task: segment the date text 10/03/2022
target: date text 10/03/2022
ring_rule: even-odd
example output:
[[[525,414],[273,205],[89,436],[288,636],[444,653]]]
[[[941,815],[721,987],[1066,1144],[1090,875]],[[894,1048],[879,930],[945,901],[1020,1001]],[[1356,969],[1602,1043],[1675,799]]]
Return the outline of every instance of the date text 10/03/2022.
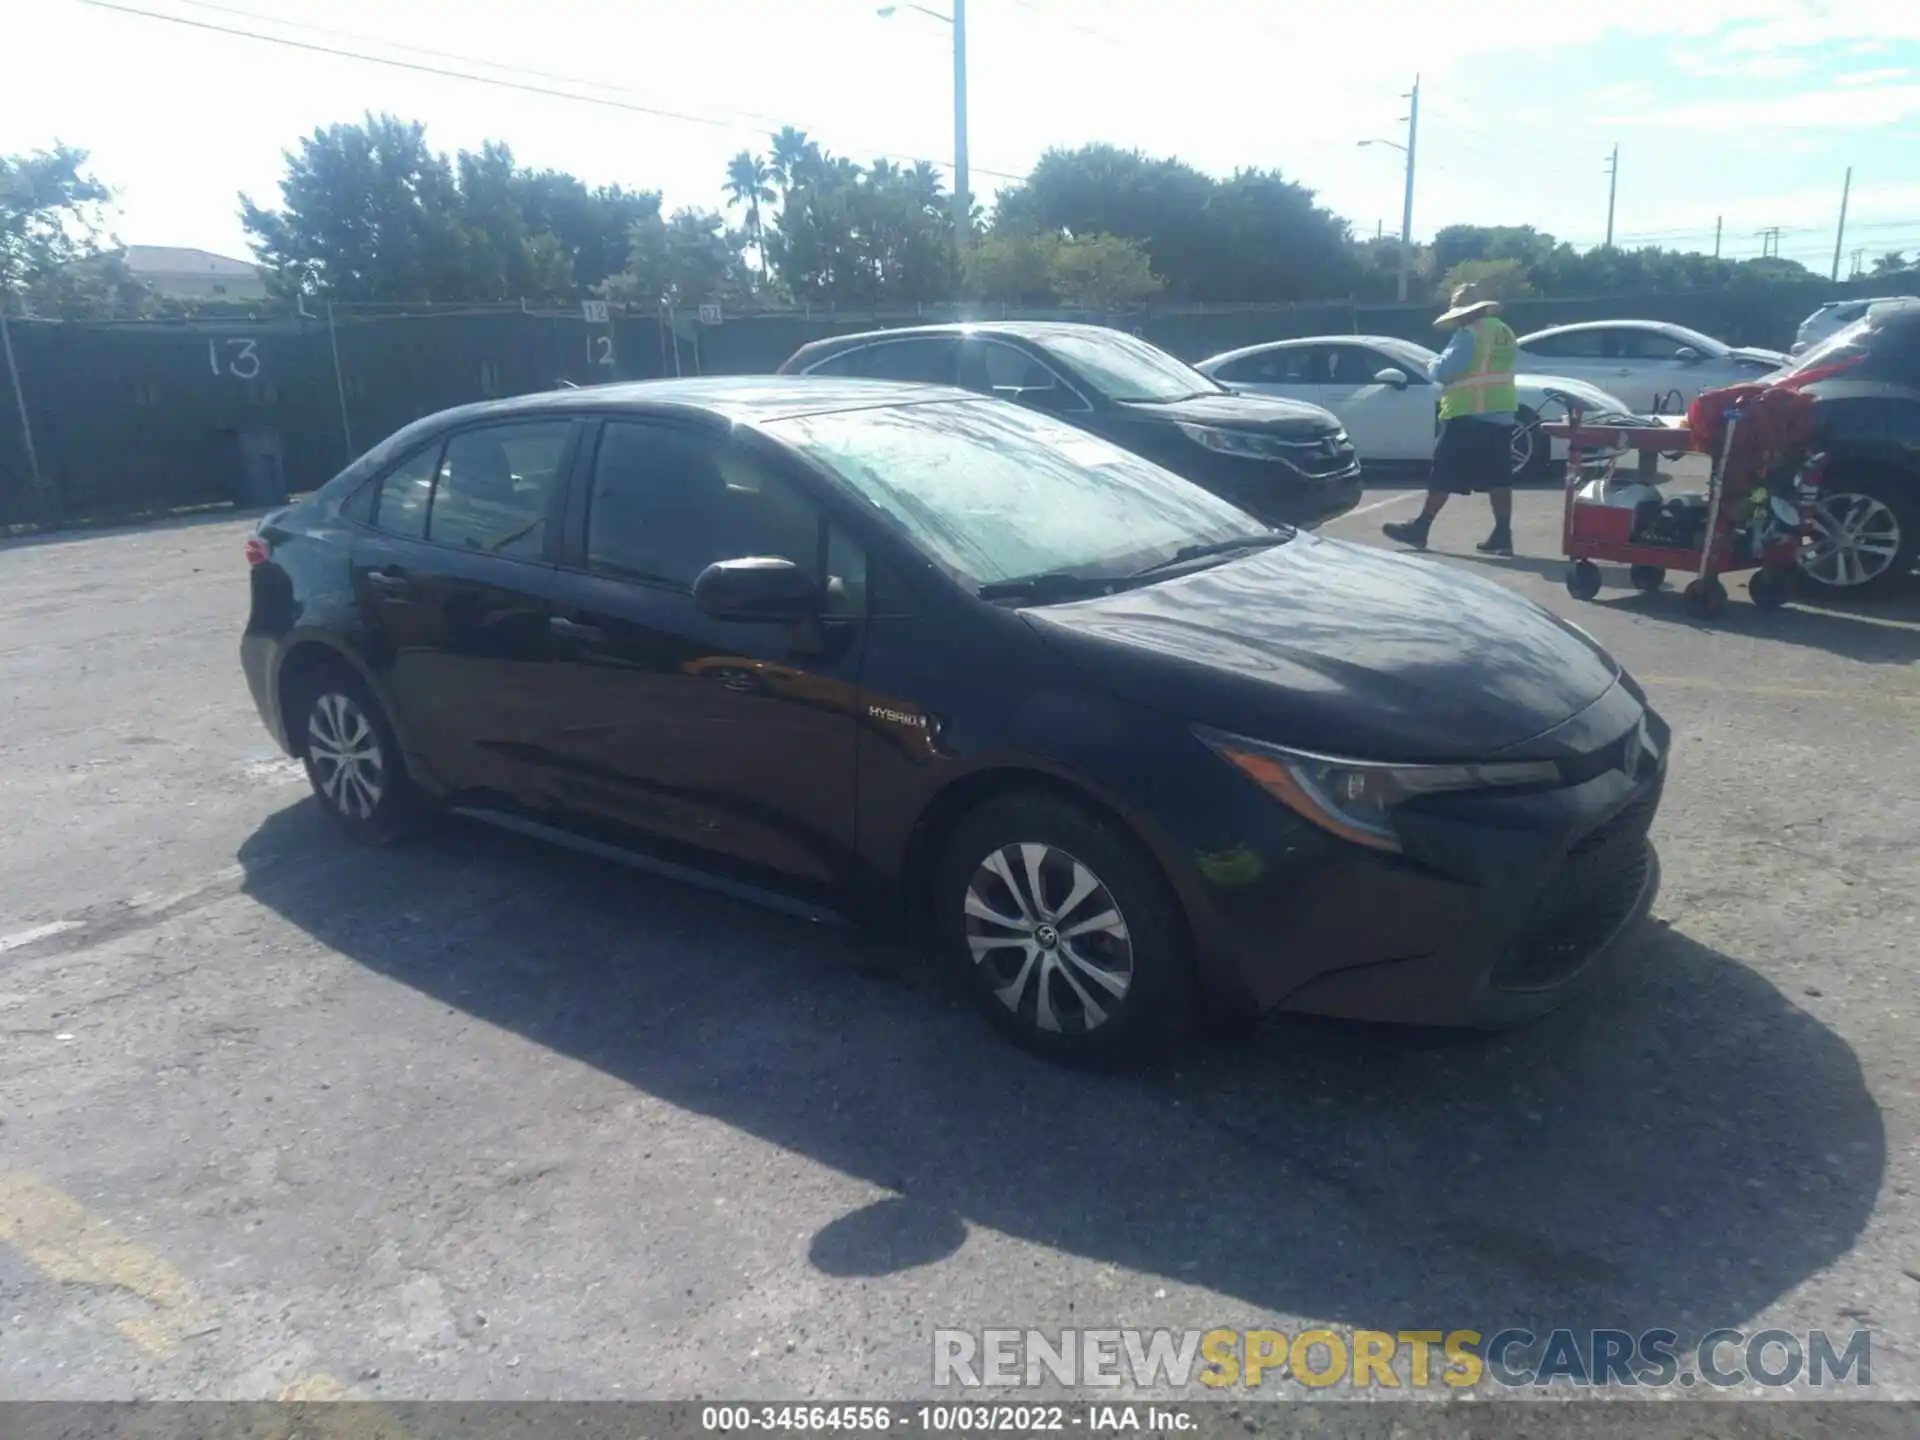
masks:
[[[1003,1432],[1021,1434],[1068,1430],[1184,1432],[1196,1428],[1196,1417],[1176,1407],[1159,1405],[1097,1404],[1084,1405],[963,1403],[926,1405],[725,1405],[704,1407],[700,1415],[704,1432],[802,1432],[832,1430],[883,1432],[956,1433]]]

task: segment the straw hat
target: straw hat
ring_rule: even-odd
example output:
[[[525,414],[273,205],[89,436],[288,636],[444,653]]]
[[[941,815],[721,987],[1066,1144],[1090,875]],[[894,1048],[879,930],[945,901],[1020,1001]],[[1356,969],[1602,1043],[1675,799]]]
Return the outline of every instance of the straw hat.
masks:
[[[1451,307],[1434,321],[1436,328],[1453,326],[1481,316],[1499,313],[1502,307],[1498,301],[1481,297],[1478,285],[1467,283],[1456,287],[1451,296]]]

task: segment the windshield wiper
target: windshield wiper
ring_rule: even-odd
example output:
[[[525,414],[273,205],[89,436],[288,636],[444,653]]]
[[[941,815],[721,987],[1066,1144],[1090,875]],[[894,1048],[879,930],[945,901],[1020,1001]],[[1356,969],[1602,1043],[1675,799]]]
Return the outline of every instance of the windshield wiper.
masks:
[[[1243,550],[1262,549],[1283,543],[1292,537],[1292,530],[1270,534],[1242,536],[1224,540],[1180,547],[1171,557],[1154,563],[1134,573],[1135,577],[1151,574],[1199,559],[1228,554]]]
[[[1064,572],[1045,572],[1037,575],[989,583],[979,587],[976,593],[984,600],[1007,599],[1055,600],[1107,593],[1125,585],[1130,577],[1076,575]]]

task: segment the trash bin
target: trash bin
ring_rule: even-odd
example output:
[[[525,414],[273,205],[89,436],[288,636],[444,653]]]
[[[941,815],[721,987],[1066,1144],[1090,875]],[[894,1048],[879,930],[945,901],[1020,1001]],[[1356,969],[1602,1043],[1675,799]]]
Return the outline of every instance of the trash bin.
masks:
[[[241,508],[266,508],[284,505],[288,500],[280,432],[271,429],[242,430],[234,436],[237,465],[236,505]]]

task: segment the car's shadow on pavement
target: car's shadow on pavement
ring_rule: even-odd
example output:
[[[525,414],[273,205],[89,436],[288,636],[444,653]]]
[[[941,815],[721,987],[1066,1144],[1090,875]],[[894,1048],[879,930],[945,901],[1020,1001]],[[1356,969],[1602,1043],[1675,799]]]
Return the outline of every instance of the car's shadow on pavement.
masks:
[[[1764,611],[1748,602],[1745,589],[1748,571],[1721,577],[1730,598],[1720,614],[1703,620],[1690,614],[1682,593],[1691,576],[1670,571],[1664,589],[1644,594],[1631,587],[1627,567],[1602,564],[1603,588],[1592,604],[1646,618],[1810,648],[1865,663],[1911,664],[1918,642],[1909,626],[1920,621],[1920,576],[1898,592],[1873,601],[1830,600],[1825,597],[1803,596],[1775,611]],[[1432,551],[1434,556],[1507,572],[1532,573],[1561,584],[1570,562],[1562,557],[1498,556]]]
[[[1236,1298],[1256,1308],[1374,1327],[1596,1326],[1701,1328],[1742,1322],[1848,1252],[1873,1208],[1887,1158],[1882,1118],[1848,1044],[1745,965],[1673,930],[1651,925],[1627,968],[1569,1012],[1507,1037],[1423,1044],[1369,1030],[1301,1021],[1134,1076],[1088,1076],[1031,1059],[999,1039],[914,957],[833,928],[799,922],[461,821],[411,845],[371,853],[349,847],[308,800],[270,817],[240,850],[247,893],[330,949],[380,974],[656,1096],[891,1192],[813,1235],[809,1258],[826,1275],[870,1277],[938,1261],[963,1247],[973,1226]]]

